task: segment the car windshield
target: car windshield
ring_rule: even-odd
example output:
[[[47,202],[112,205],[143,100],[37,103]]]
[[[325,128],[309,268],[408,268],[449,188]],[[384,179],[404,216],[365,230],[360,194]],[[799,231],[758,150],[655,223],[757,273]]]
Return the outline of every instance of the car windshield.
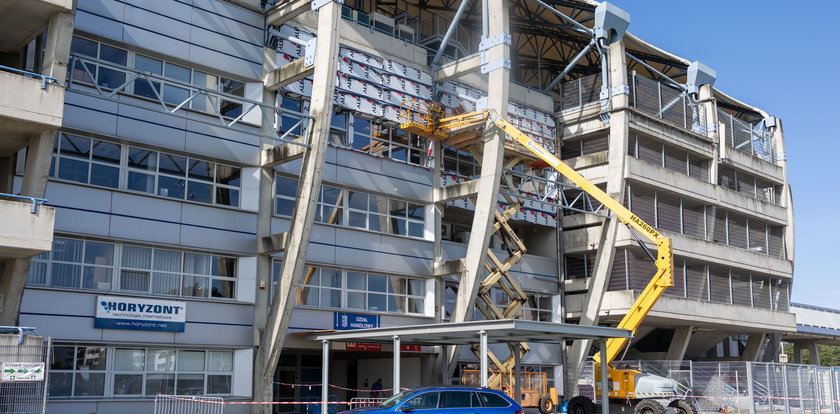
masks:
[[[390,408],[394,406],[400,402],[406,397],[412,393],[412,390],[406,390],[396,394],[380,403],[377,407],[384,408]]]

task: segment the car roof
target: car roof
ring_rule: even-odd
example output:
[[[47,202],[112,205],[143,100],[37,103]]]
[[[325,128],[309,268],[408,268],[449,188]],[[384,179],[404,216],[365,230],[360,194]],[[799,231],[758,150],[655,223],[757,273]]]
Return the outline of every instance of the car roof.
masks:
[[[492,389],[484,387],[477,386],[463,385],[428,385],[414,388],[413,391],[439,390],[461,390],[482,391],[501,392],[500,390]]]

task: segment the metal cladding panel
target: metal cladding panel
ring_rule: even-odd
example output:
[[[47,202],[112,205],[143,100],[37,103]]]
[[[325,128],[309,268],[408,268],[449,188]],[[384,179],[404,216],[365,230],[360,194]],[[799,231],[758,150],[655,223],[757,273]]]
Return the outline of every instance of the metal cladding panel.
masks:
[[[219,23],[224,29],[224,33],[219,33],[215,31],[193,26],[190,39],[194,48],[202,47],[219,53],[224,56],[222,59],[229,62],[246,62],[250,65],[261,69],[262,56],[261,35],[261,30],[259,36],[251,36],[254,38],[243,39],[237,38],[235,33],[231,33],[227,28],[237,26],[228,20]],[[196,9],[194,15],[206,15],[207,13]],[[231,72],[240,75],[245,75],[238,72]],[[260,78],[258,77],[248,76],[250,78]]]
[[[186,133],[185,148],[187,152],[201,156],[218,158],[251,165],[258,165],[260,156],[259,145],[259,137],[255,134],[250,134],[233,130],[219,126],[189,120],[186,124]]]
[[[68,207],[79,209],[101,211],[107,212],[111,208],[112,202],[111,191],[55,181],[50,181],[47,186],[46,195],[50,205],[54,205],[58,207]],[[60,215],[57,215],[57,222],[61,219]]]
[[[180,222],[182,215],[182,204],[179,200],[173,199],[164,199],[139,195],[114,192],[112,198],[112,206],[110,210],[99,208],[103,211],[131,217],[148,218],[159,221],[171,222],[175,223]]]
[[[346,229],[337,229],[336,236],[336,265],[349,268],[376,271],[380,269],[381,261],[381,255],[382,235],[370,232]]]
[[[124,138],[139,142],[182,151],[185,150],[186,120],[172,115],[165,114],[155,110],[139,108],[134,106],[120,104],[119,109],[119,118],[117,126],[117,135]]]
[[[432,175],[430,171],[422,167],[410,165],[389,160],[383,160],[382,167],[383,180],[388,193],[397,197],[421,200],[427,201],[431,201]]]
[[[252,346],[253,328],[250,326],[237,326],[214,324],[209,324],[187,323],[184,333],[179,334],[178,344],[207,344],[233,346]]]
[[[427,241],[394,236],[383,236],[382,251],[382,257],[380,269],[386,272],[392,272],[400,274],[408,274],[424,276],[432,276],[433,268],[433,245],[431,241]]]
[[[121,38],[123,42],[140,47],[148,47],[153,44],[155,52],[173,57],[187,56],[189,51],[190,43],[172,38],[168,36],[131,26],[124,26]],[[185,27],[189,31],[188,26],[170,22],[169,25],[175,27]],[[143,27],[148,27],[141,23],[137,23]],[[182,39],[189,39],[188,35]]]
[[[336,227],[332,226],[314,224],[312,229],[309,247],[308,246],[306,261],[311,262],[329,264],[334,264],[336,260],[336,256],[335,237]]]
[[[122,40],[123,30],[123,25],[119,22],[123,19],[124,5],[120,2],[109,0],[96,1],[88,0],[80,0],[77,7],[77,11],[75,19],[75,29],[112,39]]]
[[[88,96],[75,93],[72,91],[68,91],[65,95],[65,100],[63,122],[63,126],[81,129],[100,133],[108,135],[116,135],[117,131],[117,112],[118,104],[112,101]]]
[[[110,222],[105,215],[95,212],[74,210],[62,208],[58,208],[54,227],[56,232],[65,232],[101,236],[107,236],[111,233]]]
[[[180,227],[178,224],[161,222],[153,219],[115,216],[110,216],[110,237],[174,245],[180,244]]]
[[[185,43],[190,39],[189,6],[176,2],[166,5],[168,10],[154,10],[146,5],[139,7],[126,7],[124,19],[125,24],[125,34],[131,29],[136,29],[135,33],[142,32],[159,36],[159,40],[164,43]],[[159,43],[154,43],[154,50],[158,53],[160,46],[165,46]],[[127,43],[135,44],[127,36],[123,39]],[[144,46],[150,50],[149,43],[135,45]],[[158,1],[152,3],[166,4]]]
[[[158,0],[130,0],[131,5],[138,7],[127,7],[126,11],[126,15],[128,15],[130,9],[136,9],[141,8],[153,12],[162,14],[173,20],[189,21],[192,12],[192,8],[189,4],[178,2],[162,2]]]
[[[215,30],[223,26],[225,35],[253,45],[260,49],[263,39],[263,31],[264,19],[262,14],[253,12],[222,1],[199,0],[193,2],[191,21],[194,26],[210,30]]]
[[[262,65],[255,62],[251,62],[235,58],[221,52],[208,49],[203,46],[191,45],[188,59],[192,62],[202,65],[211,67],[229,73],[235,74],[244,78],[258,80],[262,74]]]
[[[338,166],[333,166],[338,173],[335,178],[336,183],[365,189],[366,191],[391,193],[393,189],[388,187],[383,181],[383,177],[377,173],[381,172],[382,159],[373,158],[366,154],[359,153],[354,151],[341,150],[335,149],[338,154]]]

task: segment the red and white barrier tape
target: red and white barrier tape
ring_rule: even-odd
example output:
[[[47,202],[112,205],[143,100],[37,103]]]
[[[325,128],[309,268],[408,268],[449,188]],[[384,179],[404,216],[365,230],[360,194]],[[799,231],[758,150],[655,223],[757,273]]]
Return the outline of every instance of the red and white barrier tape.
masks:
[[[311,390],[314,387],[321,387],[321,383],[288,383],[269,381],[270,384],[274,384],[286,386],[293,388],[306,388]],[[347,391],[364,392],[370,392],[370,389],[356,389],[344,387],[332,384],[328,384],[328,387],[333,388],[339,389]],[[377,391],[381,392],[386,392],[393,391],[393,388],[384,388]],[[403,390],[409,388],[400,388]]]
[[[178,396],[166,396],[165,399],[167,399],[211,404],[232,405],[302,405],[315,404],[319,405],[324,404],[348,405],[353,404],[377,404],[380,402],[346,401],[330,401],[325,403],[321,401],[302,402],[294,401],[268,401],[264,402],[260,401],[226,401],[206,400],[198,398],[189,398]]]

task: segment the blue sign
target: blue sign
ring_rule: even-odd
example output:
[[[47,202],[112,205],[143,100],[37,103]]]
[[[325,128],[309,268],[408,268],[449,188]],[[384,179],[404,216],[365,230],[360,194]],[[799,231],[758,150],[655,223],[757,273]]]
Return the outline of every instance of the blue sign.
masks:
[[[186,302],[181,302],[154,300],[137,298],[106,296],[98,296],[94,324],[95,328],[102,329],[117,329],[140,330],[179,332],[185,332]]]
[[[339,312],[334,312],[334,329],[339,330],[348,330],[363,329],[378,328],[380,325],[379,315],[373,315]]]

